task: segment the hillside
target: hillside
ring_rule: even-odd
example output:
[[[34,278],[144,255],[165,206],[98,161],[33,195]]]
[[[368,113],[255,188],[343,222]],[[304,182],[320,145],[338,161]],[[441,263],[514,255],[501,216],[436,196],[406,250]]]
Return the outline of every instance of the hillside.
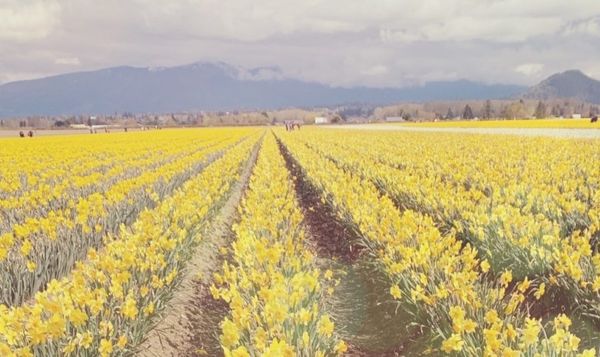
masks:
[[[96,71],[72,73],[39,79],[8,83],[0,86],[0,117],[12,117],[33,115],[86,114],[108,114],[118,112],[139,112],[208,111],[243,109],[267,109],[271,108],[325,106],[349,103],[385,104],[401,101],[455,100],[468,99],[507,98],[523,92],[526,88],[514,85],[485,84],[463,80],[443,82],[431,82],[422,86],[403,88],[370,88],[364,87],[342,88],[284,77],[279,69],[270,67],[247,70],[222,63],[195,63],[190,65],[161,68],[116,67]]]
[[[561,98],[571,98],[590,103],[600,104],[600,81],[594,79],[577,70],[571,70],[555,74],[529,89],[523,96],[528,99],[534,99],[545,100]]]

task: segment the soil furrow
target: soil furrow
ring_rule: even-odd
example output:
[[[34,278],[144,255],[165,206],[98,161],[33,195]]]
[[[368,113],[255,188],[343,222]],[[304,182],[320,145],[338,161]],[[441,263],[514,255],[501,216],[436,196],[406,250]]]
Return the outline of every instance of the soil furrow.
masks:
[[[158,356],[221,356],[222,352],[219,341],[219,323],[228,311],[227,303],[220,301],[215,301],[210,294],[209,288],[212,282],[213,273],[221,266],[222,260],[221,249],[229,244],[232,235],[231,226],[237,216],[237,209],[247,185],[258,154],[258,150],[262,142],[262,138],[254,147],[237,183],[232,188],[230,194],[207,230],[202,234],[203,238],[195,251],[191,260],[187,263],[186,270],[181,283],[170,302],[162,318],[148,334],[146,340],[138,347],[136,355],[145,357]]]
[[[406,321],[410,321],[389,297],[389,287],[385,280],[374,268],[356,233],[337,217],[333,208],[322,201],[318,190],[312,186],[302,171],[301,167],[290,154],[282,142],[278,140],[279,146],[293,179],[297,196],[305,218],[304,222],[311,240],[316,247],[323,269],[331,269],[335,275],[341,277],[340,282],[328,304],[328,308],[335,319],[338,333],[350,345],[346,356],[405,356],[405,346],[421,335],[420,331],[407,328]]]

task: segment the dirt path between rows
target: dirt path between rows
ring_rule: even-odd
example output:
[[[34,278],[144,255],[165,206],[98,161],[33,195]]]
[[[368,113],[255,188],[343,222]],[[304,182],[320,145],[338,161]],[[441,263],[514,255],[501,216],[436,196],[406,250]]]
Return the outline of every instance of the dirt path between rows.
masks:
[[[367,252],[360,244],[360,237],[337,217],[333,208],[322,202],[318,190],[313,187],[303,173],[300,167],[280,141],[279,147],[293,180],[297,197],[304,216],[304,223],[310,240],[315,246],[322,270],[331,269],[340,280],[340,285],[336,287],[333,296],[326,303],[328,311],[335,320],[337,334],[348,343],[349,349],[345,356],[358,357],[375,356],[388,357],[403,356],[411,353],[407,345],[416,339],[416,333],[405,325],[409,318],[396,309],[396,305],[389,300],[389,287],[383,277],[375,272]]]
[[[305,178],[300,166],[293,159],[283,144],[279,142],[279,148],[281,153],[285,160],[287,169],[291,174],[295,187],[296,195],[304,215],[304,223],[307,229],[312,242],[316,245],[319,257],[323,258],[339,260],[348,263],[354,263],[359,257],[362,247],[358,245],[358,239],[348,227],[340,222],[333,211],[322,202],[318,192]]]
[[[239,181],[232,187],[228,198],[204,235],[203,239],[196,249],[192,259],[188,262],[181,284],[175,293],[161,319],[153,330],[149,332],[147,338],[137,349],[136,355],[144,357],[187,356],[217,356],[222,355],[219,340],[219,323],[228,311],[227,304],[220,300],[215,302],[210,293],[209,288],[212,282],[213,273],[220,268],[222,260],[219,250],[229,244],[229,239],[232,235],[231,226],[237,215],[237,208],[245,191],[254,166],[262,139],[254,147],[252,152],[242,171]]]

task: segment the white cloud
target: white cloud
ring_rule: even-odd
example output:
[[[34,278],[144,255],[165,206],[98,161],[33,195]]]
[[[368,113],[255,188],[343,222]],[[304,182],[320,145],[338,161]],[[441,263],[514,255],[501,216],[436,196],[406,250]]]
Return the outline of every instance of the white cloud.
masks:
[[[516,42],[522,42],[534,37],[554,33],[562,27],[563,21],[559,18],[534,18],[518,17],[496,18],[456,17],[438,22],[427,23],[412,27],[398,30],[385,28],[380,31],[380,36],[383,41],[413,42],[420,41],[468,41],[475,40],[505,43]]]
[[[563,35],[567,36],[588,35],[600,37],[600,16],[573,22],[574,23],[569,24],[563,31]]]
[[[0,0],[0,71],[5,81],[59,73],[76,69],[87,70],[120,65],[168,66],[199,61],[222,61],[245,67],[280,65],[283,74],[339,85],[397,86],[427,81],[464,78],[488,82],[531,84],[543,76],[570,68],[598,71],[593,60],[600,57],[600,46],[596,45],[600,30],[600,1],[594,0],[444,0],[379,0],[372,2],[357,0],[171,0],[18,0]]]
[[[593,0],[572,0],[568,5],[560,0],[530,0],[526,2],[518,0],[486,1],[464,0],[382,0],[375,2],[340,0],[263,0],[259,2],[242,0],[181,0],[177,1],[137,0],[122,1],[106,0],[110,5],[104,7],[119,9],[129,15],[128,20],[140,31],[155,35],[173,35],[246,41],[259,41],[275,36],[303,33],[331,34],[344,32],[355,33],[370,29],[381,29],[384,38],[410,42],[415,40],[446,41],[485,40],[503,42],[521,41],[544,34],[551,34],[571,21],[600,11],[600,3]],[[76,5],[83,1],[90,5],[86,0],[69,0]]]
[[[382,42],[390,42],[411,43],[415,42],[419,40],[424,40],[423,34],[407,30],[407,29],[394,30],[389,28],[381,28],[379,31],[379,36]]]
[[[515,71],[529,77],[538,75],[543,71],[544,67],[544,65],[540,63],[523,63],[525,64],[518,65],[515,69]]]
[[[54,1],[25,1],[3,0],[0,3],[0,39],[11,41],[26,41],[42,39],[48,36],[53,29],[58,23],[58,18],[60,10],[59,4]]]
[[[530,38],[546,34],[550,34],[561,28],[562,20],[558,18],[529,18],[525,17],[489,18],[459,17],[440,24],[436,23],[424,26],[423,33],[428,40],[441,41],[465,41],[474,40],[498,42],[519,42],[524,41]]]
[[[361,70],[361,74],[368,76],[380,76],[388,73],[390,71],[389,70],[386,66],[382,65],[378,65],[371,67],[362,71]]]
[[[62,65],[66,65],[77,66],[81,64],[81,62],[79,58],[75,57],[62,57],[60,58],[56,58],[54,62],[56,64]]]

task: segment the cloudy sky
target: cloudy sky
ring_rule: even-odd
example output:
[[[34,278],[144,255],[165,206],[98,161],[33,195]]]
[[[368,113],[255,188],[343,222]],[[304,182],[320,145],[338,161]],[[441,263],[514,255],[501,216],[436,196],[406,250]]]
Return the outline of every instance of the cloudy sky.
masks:
[[[202,61],[221,61],[245,67],[278,65],[287,76],[338,85],[401,86],[429,81],[464,78],[491,83],[532,84],[555,72],[577,68],[600,80],[600,0],[408,0],[169,0],[0,0],[0,83],[75,71],[88,70],[120,65],[147,66],[170,66]]]

